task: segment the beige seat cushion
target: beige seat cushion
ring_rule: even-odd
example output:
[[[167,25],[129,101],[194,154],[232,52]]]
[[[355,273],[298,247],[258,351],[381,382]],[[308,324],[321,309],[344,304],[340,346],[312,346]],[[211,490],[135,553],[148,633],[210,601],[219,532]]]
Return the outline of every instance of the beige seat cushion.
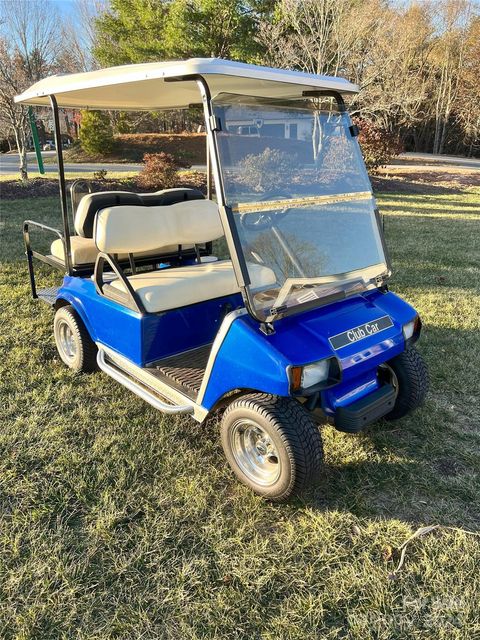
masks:
[[[93,264],[95,263],[98,251],[93,238],[86,238],[78,236],[71,236],[70,239],[72,259],[72,263],[74,267]],[[159,255],[165,255],[177,253],[178,249],[178,245],[172,245],[157,249],[141,252],[134,256],[138,258]],[[64,262],[64,249],[62,240],[58,237],[51,245],[51,255]],[[118,259],[123,260],[128,258],[128,254],[119,254]],[[183,249],[191,249],[194,245],[182,246]]]
[[[233,294],[239,292],[231,261],[220,261],[175,268],[167,269],[130,276],[128,280],[141,299],[147,312],[158,312],[177,308],[216,298]],[[276,281],[275,274],[270,268],[257,264],[249,264],[248,269],[253,288],[259,288],[273,285]],[[108,283],[114,288],[126,294],[124,283],[117,278]]]
[[[98,252],[93,238],[86,238],[78,236],[71,236],[70,239],[72,262],[73,266],[77,266],[91,264],[95,263]],[[65,260],[63,241],[58,237],[51,245],[51,254],[56,258],[62,261]]]

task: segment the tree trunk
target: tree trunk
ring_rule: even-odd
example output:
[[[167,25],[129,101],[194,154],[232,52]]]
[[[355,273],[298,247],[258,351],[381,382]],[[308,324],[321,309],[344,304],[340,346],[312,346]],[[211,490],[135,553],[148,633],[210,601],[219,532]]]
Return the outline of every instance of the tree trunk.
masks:
[[[18,151],[19,155],[19,168],[21,180],[25,182],[28,180],[28,174],[27,155],[25,135],[17,130],[15,130],[15,137]]]

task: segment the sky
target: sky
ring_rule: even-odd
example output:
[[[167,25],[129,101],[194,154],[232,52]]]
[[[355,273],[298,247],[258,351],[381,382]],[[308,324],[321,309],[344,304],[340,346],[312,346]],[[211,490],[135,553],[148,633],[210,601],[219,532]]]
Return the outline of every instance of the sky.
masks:
[[[52,4],[56,6],[61,15],[67,17],[74,17],[76,9],[76,4],[75,0],[50,0]]]

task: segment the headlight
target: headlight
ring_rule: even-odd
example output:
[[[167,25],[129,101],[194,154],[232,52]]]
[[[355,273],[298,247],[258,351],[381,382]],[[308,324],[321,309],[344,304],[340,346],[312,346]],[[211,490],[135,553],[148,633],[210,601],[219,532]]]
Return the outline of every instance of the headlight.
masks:
[[[420,333],[422,324],[419,314],[413,320],[403,325],[403,333],[406,344],[410,343],[411,344],[418,340]]]
[[[329,360],[323,360],[303,367],[301,378],[301,388],[306,389],[328,379],[329,371]]]
[[[289,368],[290,385],[290,389],[293,393],[308,392],[312,393],[337,383],[341,380],[340,371],[340,367],[337,358],[333,357],[302,366],[293,366]]]

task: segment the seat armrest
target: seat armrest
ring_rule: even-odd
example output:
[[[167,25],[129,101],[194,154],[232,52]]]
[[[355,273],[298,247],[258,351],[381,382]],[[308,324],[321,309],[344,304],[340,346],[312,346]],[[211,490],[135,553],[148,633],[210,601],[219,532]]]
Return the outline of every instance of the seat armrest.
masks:
[[[141,314],[145,314],[146,310],[142,301],[136,293],[125,275],[118,262],[114,257],[103,252],[99,252],[95,263],[94,274],[94,282],[97,293],[100,295],[111,298],[105,290],[105,286],[109,283],[105,283],[103,278],[105,262],[108,263],[116,275],[122,282],[127,293],[127,297],[126,306]]]

